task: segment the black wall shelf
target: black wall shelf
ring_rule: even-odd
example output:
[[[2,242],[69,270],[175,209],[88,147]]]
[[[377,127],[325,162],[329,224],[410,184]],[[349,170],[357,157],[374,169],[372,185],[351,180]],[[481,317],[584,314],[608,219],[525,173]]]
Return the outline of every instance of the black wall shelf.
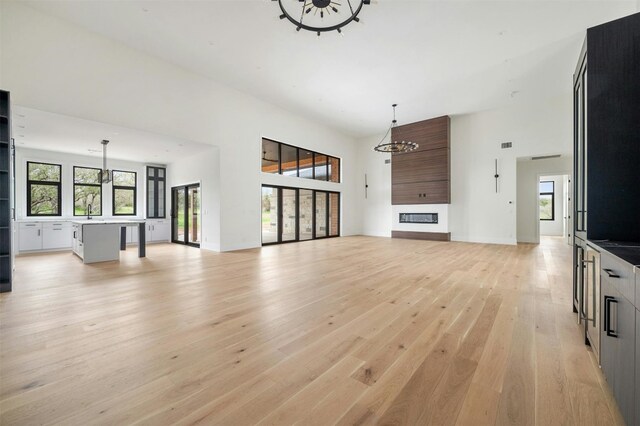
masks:
[[[11,153],[10,94],[6,91],[0,90],[0,292],[8,292],[12,290],[12,272],[13,268],[12,261],[12,233],[11,220],[12,222],[10,195],[11,191],[11,179],[10,175]]]

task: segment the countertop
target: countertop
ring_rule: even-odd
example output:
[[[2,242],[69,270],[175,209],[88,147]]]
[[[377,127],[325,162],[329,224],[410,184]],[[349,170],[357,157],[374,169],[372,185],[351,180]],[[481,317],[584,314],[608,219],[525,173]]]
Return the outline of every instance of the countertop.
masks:
[[[132,225],[146,222],[144,219],[125,219],[119,220],[115,219],[111,220],[94,220],[96,219],[88,220],[72,220],[71,222],[76,224],[85,225],[100,225],[111,224],[128,225]]]
[[[636,266],[640,266],[640,242],[629,242],[601,240],[589,240],[588,243],[608,252],[613,255],[630,264]]]

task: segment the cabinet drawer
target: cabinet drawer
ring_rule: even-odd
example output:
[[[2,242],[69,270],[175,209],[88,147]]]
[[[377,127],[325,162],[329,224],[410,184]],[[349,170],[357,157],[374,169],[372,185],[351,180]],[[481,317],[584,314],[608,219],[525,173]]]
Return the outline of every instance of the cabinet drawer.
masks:
[[[18,228],[21,229],[40,229],[42,228],[42,224],[37,222],[21,222],[18,224]]]
[[[42,224],[43,229],[54,229],[67,228],[67,229],[71,228],[71,223],[69,222],[48,222]]]
[[[626,298],[632,303],[635,303],[635,280],[633,266],[605,252],[602,252],[601,257],[601,278],[609,282]]]

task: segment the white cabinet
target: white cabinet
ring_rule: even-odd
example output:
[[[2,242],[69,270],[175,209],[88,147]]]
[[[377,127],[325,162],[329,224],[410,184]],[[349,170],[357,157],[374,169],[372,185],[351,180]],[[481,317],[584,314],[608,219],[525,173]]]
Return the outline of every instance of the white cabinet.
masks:
[[[55,250],[68,249],[72,248],[72,228],[70,222],[61,221],[59,222],[43,222],[22,222],[18,224],[18,248],[19,252],[23,252],[43,250]]]
[[[42,224],[37,222],[32,222],[30,223],[20,223],[18,229],[19,227],[19,251],[24,251],[41,250],[43,238],[42,237]]]
[[[126,239],[127,244],[138,244],[138,240],[139,230],[137,226],[135,227],[127,227],[126,229],[127,241]]]
[[[162,242],[170,240],[170,224],[169,220],[148,220],[146,223],[146,242]]]
[[[42,249],[46,250],[67,249],[72,247],[72,229],[69,222],[59,222],[57,223],[46,223],[42,225]]]

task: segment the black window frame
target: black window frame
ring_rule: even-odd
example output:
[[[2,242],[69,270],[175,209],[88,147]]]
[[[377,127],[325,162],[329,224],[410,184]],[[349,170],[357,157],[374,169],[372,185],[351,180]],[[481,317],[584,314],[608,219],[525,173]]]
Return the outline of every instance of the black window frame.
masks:
[[[277,238],[277,242],[264,243],[262,240],[262,228],[261,231],[261,245],[264,246],[294,243],[332,238],[337,238],[341,236],[341,209],[342,205],[341,192],[328,190],[320,190],[304,187],[295,187],[267,184],[263,184],[260,188],[272,188],[277,190],[278,205],[277,206],[278,213]],[[283,200],[282,189],[296,190],[296,237],[294,240],[282,241],[282,230]],[[308,239],[300,239],[300,190],[308,190],[312,191],[312,209],[313,213],[312,220],[312,238]],[[325,204],[325,215],[326,235],[317,235],[316,224],[316,197],[317,193],[323,193],[326,195]],[[338,203],[337,214],[337,235],[331,235],[330,228],[330,194],[336,194]],[[260,202],[262,203],[262,194]]]
[[[146,219],[166,219],[167,215],[167,202],[166,204],[167,183],[166,179],[167,175],[167,171],[166,167],[154,166],[146,166],[146,196],[145,200],[146,206]],[[149,196],[150,181],[154,181],[154,210],[153,215],[150,211]],[[164,215],[159,215],[158,210],[159,200],[162,195],[164,202]],[[159,182],[164,182],[164,189],[163,194],[159,194],[158,185]],[[158,170],[164,170],[164,176],[159,178],[158,174]],[[149,176],[149,170],[154,168],[154,177]]]
[[[540,217],[539,218],[540,221],[554,221],[555,219],[555,181],[539,181],[539,187],[538,185],[539,193],[539,198],[544,195],[551,195],[551,218],[547,219]],[[551,183],[552,187],[552,192],[544,191],[546,192],[541,192],[540,189],[540,184],[544,184],[549,183]],[[540,205],[538,205],[538,209],[540,209]]]
[[[63,209],[62,202],[62,189],[63,169],[62,164],[49,163],[38,161],[26,161],[26,179],[27,183],[26,187],[27,197],[27,217],[61,217]],[[58,202],[58,214],[33,214],[31,210],[31,188],[33,184],[39,185],[57,186]],[[29,177],[29,164],[40,164],[44,165],[55,166],[59,168],[60,174],[59,172],[60,177],[58,182],[31,180]]]
[[[121,170],[112,170],[112,216],[136,216],[137,214],[137,172],[133,171]],[[116,190],[133,190],[134,210],[132,214],[126,213],[116,213],[116,207],[115,196]],[[135,177],[134,178],[134,186],[115,185],[115,180],[114,173],[133,173]]]
[[[81,216],[85,216],[85,214],[76,214],[75,209],[75,195],[77,186],[81,186],[100,187],[100,213],[102,214],[97,215],[92,213],[91,216],[95,216],[99,217],[104,215],[103,205],[104,207],[103,198],[103,184],[101,183],[96,184],[76,183],[76,168],[95,170],[99,171],[99,176],[101,181],[102,169],[93,167],[77,166],[73,165],[73,215],[75,217]]]
[[[341,183],[341,173],[342,167],[341,158],[302,147],[281,142],[268,138],[261,138],[261,154],[264,152],[262,148],[262,142],[267,141],[273,143],[278,144],[278,164],[277,166],[278,172],[266,172],[262,171],[262,161],[261,163],[260,172],[268,174],[275,174],[284,175],[282,167],[282,146],[285,146],[293,148],[297,150],[297,166],[295,176],[288,176],[291,177],[297,177],[305,179],[317,180],[322,182]],[[304,177],[300,176],[300,160],[301,158],[300,151],[310,152],[312,155],[312,172],[310,177]],[[325,164],[326,172],[325,171],[326,179],[322,179],[316,178],[316,156],[322,156],[326,157],[326,162]],[[331,159],[337,160],[338,172],[337,181],[333,181],[329,172]]]

